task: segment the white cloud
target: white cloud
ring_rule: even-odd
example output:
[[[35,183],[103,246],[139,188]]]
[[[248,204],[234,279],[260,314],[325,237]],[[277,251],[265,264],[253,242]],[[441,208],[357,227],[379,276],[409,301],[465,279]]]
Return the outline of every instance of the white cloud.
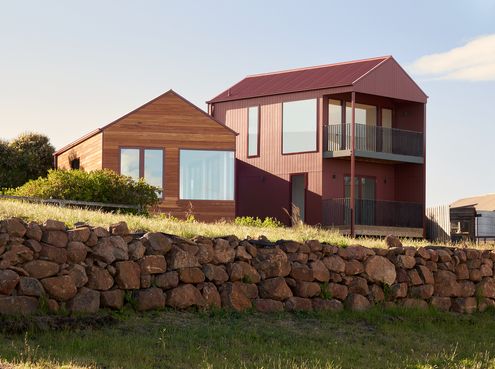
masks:
[[[495,34],[477,37],[464,45],[445,52],[427,55],[419,58],[411,65],[411,71],[417,74],[430,76],[442,79],[477,81],[495,80]]]

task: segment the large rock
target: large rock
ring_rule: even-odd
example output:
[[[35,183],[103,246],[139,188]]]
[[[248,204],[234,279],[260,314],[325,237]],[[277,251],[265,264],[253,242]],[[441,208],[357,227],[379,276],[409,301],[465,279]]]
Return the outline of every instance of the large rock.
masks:
[[[197,257],[193,254],[182,249],[174,245],[171,250],[167,254],[166,259],[169,269],[174,270],[191,267],[200,267]]]
[[[88,241],[90,237],[91,231],[89,227],[82,227],[80,228],[72,229],[68,231],[67,232],[68,237],[69,241],[74,242],[80,242],[84,243]]]
[[[132,261],[120,261],[115,264],[116,269],[116,273],[115,280],[119,288],[126,290],[131,289],[140,289],[140,280],[141,270],[140,266],[136,263]]]
[[[352,293],[347,296],[347,297],[345,301],[345,305],[347,309],[354,311],[364,311],[371,307],[371,305],[367,298],[361,295]]]
[[[286,310],[289,311],[308,311],[312,310],[312,304],[311,299],[292,296],[294,297],[290,297],[285,301],[284,305]]]
[[[58,230],[53,230],[51,231],[43,231],[42,241],[47,244],[52,245],[56,247],[63,248],[67,246],[68,240],[67,232]]]
[[[66,229],[65,223],[63,222],[51,219],[47,219],[43,224],[43,228],[48,231],[65,231]]]
[[[54,262],[42,260],[34,260],[24,264],[23,268],[28,272],[29,276],[39,279],[50,277],[57,274],[60,270],[60,266]]]
[[[434,284],[434,279],[433,274],[426,266],[420,265],[417,268],[420,276],[423,281],[423,283],[428,284]]]
[[[330,297],[341,300],[345,300],[349,292],[348,287],[344,285],[336,283],[329,283],[327,287],[325,287],[327,292],[329,293]]]
[[[114,289],[116,290],[112,290],[104,291],[100,292],[100,303],[102,307],[107,307],[113,309],[118,309],[118,310],[122,308],[124,304],[124,295],[125,295],[124,291],[119,289]]]
[[[157,274],[164,273],[167,268],[167,264],[164,255],[145,255],[140,261],[139,259],[139,264],[141,268],[141,272],[144,274]]]
[[[425,300],[417,298],[407,298],[402,301],[401,302],[403,307],[407,308],[420,309],[426,309],[428,308],[428,304]]]
[[[83,287],[79,291],[74,298],[70,300],[67,304],[68,310],[72,312],[83,313],[89,313],[94,314],[98,312],[100,305],[100,292]]]
[[[238,281],[242,281],[248,283],[258,283],[261,278],[259,274],[255,268],[247,263],[248,262],[239,261],[228,265],[228,269],[230,276],[230,280],[233,282]]]
[[[274,277],[283,277],[288,276],[291,270],[291,266],[287,258],[287,254],[278,248],[269,248],[265,249],[258,249],[256,258],[252,260],[253,265],[259,273],[262,279],[266,279]]]
[[[199,243],[197,244],[198,248],[197,258],[199,263],[203,265],[203,264],[207,264],[212,262],[214,258],[214,254],[215,254],[211,240],[210,241],[209,243]]]
[[[412,269],[416,265],[416,261],[414,257],[413,256],[405,255],[398,255],[397,258],[397,266],[406,269]]]
[[[45,260],[47,260],[55,262],[59,264],[64,264],[66,263],[68,258],[67,255],[67,250],[64,248],[59,248],[59,247],[46,244],[42,244],[42,247],[40,252],[39,253],[39,258]]]
[[[116,223],[109,226],[109,233],[116,236],[125,236],[129,234],[129,229],[126,223],[127,222],[122,221],[117,223]]]
[[[221,298],[217,288],[214,283],[207,282],[202,284],[200,289],[202,295],[205,300],[206,306],[211,307],[217,308],[221,308]]]
[[[223,285],[220,293],[221,295],[222,307],[239,311],[243,311],[252,307],[251,300],[246,296],[245,291],[239,283],[230,283],[230,282]]]
[[[70,276],[65,275],[63,276],[53,277],[42,279],[41,282],[45,290],[50,296],[56,300],[61,301],[67,301],[73,298],[77,294],[77,289],[75,284]]]
[[[87,248],[84,244],[84,243],[76,241],[70,241],[67,247],[67,256],[69,261],[73,263],[81,263],[86,259],[87,253]]]
[[[8,251],[4,252],[0,259],[1,259],[0,264],[0,269],[9,268],[7,267],[19,264],[29,261],[33,260],[33,252],[30,248],[20,244],[13,244]]]
[[[321,290],[319,284],[315,282],[312,282],[298,281],[294,290],[295,295],[299,297],[308,298],[314,297],[320,295]]]
[[[314,279],[317,281],[322,282],[324,283],[329,281],[330,279],[330,273],[323,262],[319,260],[314,260],[316,261],[312,261],[309,265],[311,270],[312,270]]]
[[[155,286],[160,288],[163,289],[169,289],[177,287],[179,283],[179,275],[177,271],[172,271],[165,273],[156,275],[155,278]]]
[[[0,296],[0,315],[28,315],[32,314],[36,312],[38,308],[38,299],[34,297],[22,296],[10,296],[4,297]]]
[[[20,219],[16,218],[12,218],[4,220],[0,223],[0,230],[2,229],[12,237],[23,237],[26,233],[27,230],[24,224]]]
[[[206,305],[206,301],[200,292],[196,287],[191,284],[183,284],[169,291],[167,295],[167,305],[177,309],[184,309],[192,306],[203,307]]]
[[[390,262],[387,258],[380,256],[374,256],[369,257],[365,263],[365,271],[371,281],[377,283],[383,283],[388,285],[392,285],[396,278],[396,272],[394,264]]]
[[[461,288],[460,284],[456,281],[456,275],[452,272],[444,270],[439,270],[435,275],[435,281],[434,288],[436,296],[447,297],[457,297],[461,295]]]
[[[146,253],[150,255],[164,255],[171,250],[172,246],[172,240],[168,237],[161,233],[146,233],[141,239],[146,248]]]
[[[88,282],[87,287],[91,289],[99,290],[101,291],[110,289],[114,285],[114,281],[108,270],[94,266],[87,268]]]
[[[432,285],[421,285],[417,286],[413,286],[409,289],[411,297],[424,300],[428,299],[433,296],[434,290],[434,286]]]
[[[44,290],[42,285],[38,279],[30,277],[21,277],[19,283],[19,285],[18,290],[20,295],[39,297],[43,295],[44,295]],[[1,276],[1,272],[0,270],[0,274]],[[1,286],[1,282],[0,280],[0,284]]]
[[[85,269],[82,265],[76,264],[72,266],[67,270],[68,274],[72,279],[77,287],[80,288],[84,286],[88,281],[88,277]]]
[[[314,298],[313,300],[312,298],[312,306],[314,310],[321,311],[339,312],[343,310],[344,307],[342,302],[338,300],[334,299],[330,299],[330,300],[318,298]]]
[[[285,300],[293,295],[291,290],[287,284],[284,278],[279,277],[272,278],[266,279],[261,282],[259,286],[259,292],[261,297],[266,299],[270,299],[282,301]]]
[[[19,275],[15,272],[11,270],[0,270],[0,294],[9,295],[10,295],[17,285],[19,283],[20,279]]]
[[[385,243],[388,248],[398,248],[403,246],[402,243],[399,238],[393,235],[387,235],[385,239]]]
[[[269,299],[255,299],[254,301],[254,305],[257,311],[265,313],[280,312],[284,310],[284,304],[280,301]]]
[[[205,264],[202,269],[206,277],[206,279],[218,285],[220,285],[228,281],[229,277],[224,267],[223,266],[219,266],[212,264]]]
[[[41,241],[42,235],[42,230],[40,226],[35,222],[30,222],[27,226],[25,237],[37,241]]]
[[[112,236],[107,238],[100,238],[96,246],[92,250],[93,255],[98,259],[103,261],[108,264],[110,264],[118,260],[128,260],[129,257],[128,252],[128,248],[127,244],[122,237],[118,236]]]
[[[350,260],[345,262],[345,274],[349,276],[357,275],[363,273],[364,271],[364,267],[362,263],[360,261],[356,260]]]
[[[313,271],[311,268],[304,264],[296,262],[292,263],[291,268],[290,277],[294,278],[295,280],[302,281],[312,282],[314,280]]]
[[[332,256],[325,257],[323,260],[324,265],[326,266],[329,271],[334,272],[341,273],[345,272],[345,263],[344,261],[340,256],[336,255],[330,255]]]
[[[165,307],[166,299],[164,294],[162,290],[155,287],[150,288],[136,291],[135,298],[136,296],[136,309],[139,311],[145,311],[149,310],[162,309]]]
[[[205,278],[205,274],[203,272],[200,268],[194,267],[196,268],[185,268],[179,269],[179,277],[182,283],[190,283],[195,284],[199,283],[204,282]]]
[[[142,258],[145,254],[146,249],[142,242],[138,240],[135,240],[128,244],[128,251],[130,260],[136,261]]]
[[[224,239],[220,238],[215,240],[213,262],[217,264],[225,264],[233,262],[235,258],[235,253],[236,255],[235,249],[231,247],[230,243]]]
[[[451,310],[455,312],[460,313],[467,313],[469,314],[475,312],[477,308],[477,301],[475,297],[468,297],[464,298],[457,298],[453,299]]]
[[[487,277],[486,276],[478,285],[478,292],[480,296],[488,298],[495,298],[495,279]]]
[[[354,260],[361,261],[365,260],[368,256],[371,256],[375,254],[373,250],[370,249],[360,245],[351,245],[353,246],[344,247],[340,247],[338,250],[338,255],[344,259],[349,260]]]
[[[451,298],[447,297],[445,297],[433,296],[430,301],[431,305],[432,306],[436,309],[442,311],[448,311],[451,307],[452,303]]]

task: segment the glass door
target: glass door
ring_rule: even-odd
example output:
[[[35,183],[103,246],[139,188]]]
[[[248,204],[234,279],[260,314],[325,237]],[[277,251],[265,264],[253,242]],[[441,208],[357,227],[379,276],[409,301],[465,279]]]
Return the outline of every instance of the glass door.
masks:
[[[366,225],[375,225],[376,187],[376,179],[368,177],[356,176],[355,179],[355,189],[356,193],[355,206],[355,224]],[[347,203],[345,215],[346,224],[350,224],[350,189],[351,185],[350,176],[345,176],[345,198]]]
[[[306,189],[306,174],[298,174],[296,175],[291,175],[290,179],[291,181],[291,213],[292,223],[295,224],[305,221],[305,211]]]

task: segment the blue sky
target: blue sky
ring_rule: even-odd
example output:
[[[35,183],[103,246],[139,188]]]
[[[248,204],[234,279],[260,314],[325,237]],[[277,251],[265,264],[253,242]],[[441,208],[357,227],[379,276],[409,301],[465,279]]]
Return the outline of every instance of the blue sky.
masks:
[[[428,105],[427,168],[428,205],[441,204],[466,196],[495,191],[495,171],[491,169],[495,136],[495,35],[495,7],[495,1],[472,0],[468,1],[289,1],[98,1],[2,1],[0,16],[0,137],[9,139],[24,131],[38,131],[49,135],[55,146],[60,147],[93,129],[106,124],[165,91],[172,88],[204,109],[207,100],[248,74],[392,54],[410,73],[430,97]]]

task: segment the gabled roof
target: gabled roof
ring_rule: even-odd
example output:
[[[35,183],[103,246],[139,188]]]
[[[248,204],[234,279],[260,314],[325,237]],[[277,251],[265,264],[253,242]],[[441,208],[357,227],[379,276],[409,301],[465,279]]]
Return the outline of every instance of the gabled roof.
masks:
[[[478,211],[495,211],[495,194],[487,194],[485,195],[476,196],[462,199],[456,201],[450,205],[451,208],[470,207],[474,207]]]
[[[239,134],[233,130],[220,122],[210,115],[170,88],[168,91],[153,99],[141,106],[100,128],[96,129],[76,140],[56,151],[53,155],[56,156],[76,146],[82,142],[98,134],[113,125],[124,119],[130,115],[151,104],[158,100],[167,95],[173,95],[179,98],[189,105],[193,107],[199,112],[220,125],[228,131],[235,135]]]
[[[348,86],[352,86],[370,74],[385,62],[390,61],[398,65],[391,55],[380,57],[316,66],[248,76],[239,82],[212,99],[207,103],[213,103],[282,94],[324,89]],[[408,83],[414,84],[413,88],[417,88],[426,99],[426,96],[408,75]]]

